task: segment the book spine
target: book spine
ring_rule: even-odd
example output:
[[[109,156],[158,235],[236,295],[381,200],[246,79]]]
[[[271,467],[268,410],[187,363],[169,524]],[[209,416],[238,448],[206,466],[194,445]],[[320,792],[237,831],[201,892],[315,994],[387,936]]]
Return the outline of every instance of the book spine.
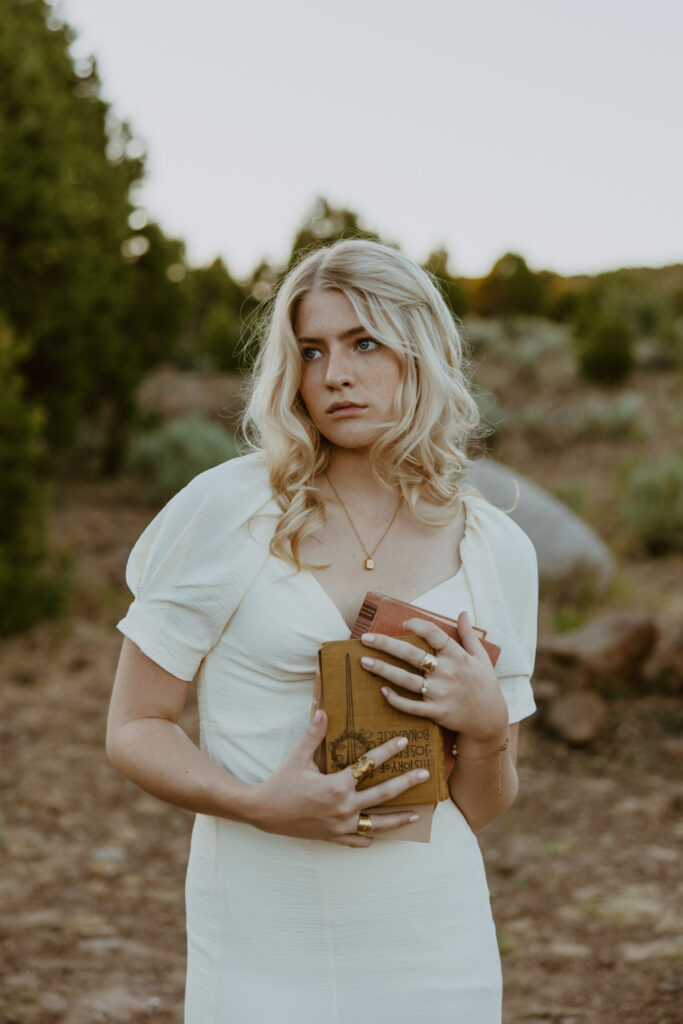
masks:
[[[351,634],[351,639],[359,639],[363,633],[367,632],[371,627],[379,607],[379,599],[366,595],[353,627]]]

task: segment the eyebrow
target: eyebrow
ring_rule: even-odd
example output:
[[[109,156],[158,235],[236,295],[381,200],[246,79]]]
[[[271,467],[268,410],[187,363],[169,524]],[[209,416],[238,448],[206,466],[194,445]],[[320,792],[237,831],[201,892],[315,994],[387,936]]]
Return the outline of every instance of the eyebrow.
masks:
[[[363,333],[367,333],[366,329],[362,325],[357,327],[354,327],[341,333],[340,337],[344,339],[352,337],[357,334]],[[324,339],[304,337],[300,337],[296,339],[299,344],[306,343],[320,344]]]

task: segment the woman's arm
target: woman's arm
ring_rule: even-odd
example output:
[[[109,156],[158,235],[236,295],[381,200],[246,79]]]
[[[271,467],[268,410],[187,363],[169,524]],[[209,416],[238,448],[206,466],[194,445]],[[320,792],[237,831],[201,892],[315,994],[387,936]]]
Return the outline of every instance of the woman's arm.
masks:
[[[246,822],[251,816],[252,788],[222,769],[201,752],[178,724],[186,699],[188,683],[167,672],[138,649],[129,639],[124,638],[108,715],[106,745],[107,754],[111,762],[122,774],[144,790],[160,799],[193,812],[217,815]]]
[[[245,822],[267,832],[325,840],[356,847],[369,846],[372,838],[357,834],[358,815],[366,806],[377,806],[424,780],[418,772],[410,772],[359,793],[350,767],[329,777],[320,772],[313,758],[325,735],[326,723],[324,712],[318,712],[302,740],[272,776],[261,784],[246,784],[210,760],[190,739],[178,724],[186,699],[188,684],[165,670],[141,652],[130,640],[125,638],[116,675],[107,725],[107,753],[113,765],[136,785],[160,799],[190,811]],[[409,823],[413,812],[407,811],[378,816],[372,825],[375,832],[386,831]],[[368,753],[378,765],[396,755],[405,744],[398,737]]]
[[[460,736],[457,745],[458,756],[449,779],[449,791],[451,798],[461,811],[473,831],[478,831],[508,809],[515,800],[518,790],[518,780],[516,768],[518,736],[519,725],[515,723],[504,730],[490,743],[484,744],[468,742],[466,737]],[[504,751],[499,750],[509,737],[509,743]]]

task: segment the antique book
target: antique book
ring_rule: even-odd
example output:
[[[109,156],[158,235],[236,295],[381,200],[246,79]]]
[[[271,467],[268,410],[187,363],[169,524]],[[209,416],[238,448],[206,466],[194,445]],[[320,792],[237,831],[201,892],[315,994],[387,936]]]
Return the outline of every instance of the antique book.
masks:
[[[455,620],[383,594],[374,592],[367,592],[351,632],[352,638],[359,638],[363,633],[370,632],[381,633],[396,637],[404,635],[403,622],[410,618],[419,618],[432,622],[438,626],[453,639],[462,646],[457,624]],[[486,630],[473,627],[487,652],[494,668],[500,654],[500,647],[486,640]]]
[[[352,638],[359,638],[363,633],[371,632],[404,638],[403,622],[412,617],[427,620],[435,624],[462,646],[457,621],[400,600],[375,592],[367,592],[351,633]],[[449,730],[442,729],[446,778],[450,775],[456,761],[452,751],[457,736]],[[488,655],[494,668],[500,655],[501,648],[486,639],[486,630],[473,627]]]
[[[406,735],[409,742],[405,749],[375,769],[374,773],[360,782],[357,789],[366,789],[394,776],[416,768],[427,768],[430,772],[430,778],[387,802],[382,807],[427,804],[449,798],[444,750],[440,727],[430,719],[404,713],[390,706],[380,692],[385,680],[365,670],[360,663],[360,658],[369,651],[358,639],[324,643],[319,651],[321,687],[320,701],[329,717],[324,747],[324,771],[328,773],[340,770],[357,761],[360,756],[394,736]],[[405,637],[407,641],[427,652],[430,646],[419,637]],[[392,688],[401,695],[420,700],[421,696],[392,684]],[[381,657],[393,664],[405,667],[405,662],[382,653]]]
[[[398,840],[422,842],[430,842],[432,821],[436,803],[430,802],[422,804],[415,802],[400,809],[414,811],[418,816],[418,820],[384,832],[380,831],[373,835],[375,839],[388,840]],[[319,666],[315,674],[314,697],[311,709],[311,718],[318,708],[324,707],[322,696],[322,685]],[[374,816],[393,812],[395,809],[390,806],[386,807],[380,805],[363,809]],[[315,761],[321,771],[325,772],[325,752],[323,743],[315,754]]]

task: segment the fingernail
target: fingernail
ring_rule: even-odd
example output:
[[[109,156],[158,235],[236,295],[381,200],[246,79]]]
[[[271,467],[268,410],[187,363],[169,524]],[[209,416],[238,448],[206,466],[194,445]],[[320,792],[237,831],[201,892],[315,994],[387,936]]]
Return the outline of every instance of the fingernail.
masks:
[[[389,695],[389,689],[386,687],[382,687],[381,690],[382,695],[386,697]]]
[[[415,813],[410,816],[408,820],[410,824],[419,820],[419,815]]]
[[[366,633],[361,635],[361,640],[370,643],[374,642],[375,638],[375,635],[371,633]]]
[[[426,769],[421,769],[420,771],[419,769],[417,776],[420,781],[425,780],[429,778],[429,771],[425,770]]]
[[[322,711],[318,709],[315,713],[313,720],[314,724],[318,724],[321,721],[322,717]]]
[[[399,737],[396,742],[397,748],[402,749],[407,746],[409,740],[405,737]]]
[[[361,664],[365,667],[372,667],[373,663],[373,659],[368,657],[361,657],[360,662],[361,660]]]

